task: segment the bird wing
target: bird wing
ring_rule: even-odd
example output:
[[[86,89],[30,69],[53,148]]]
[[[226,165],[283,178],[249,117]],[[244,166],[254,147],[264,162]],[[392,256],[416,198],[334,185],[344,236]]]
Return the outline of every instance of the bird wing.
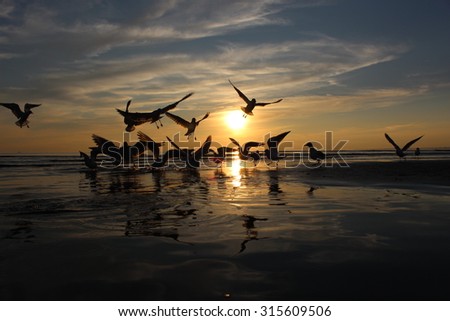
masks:
[[[188,98],[193,95],[193,92],[192,92],[188,94],[181,99],[163,108],[161,108],[161,112],[164,113],[174,108],[182,101]]]
[[[190,123],[191,122],[189,122],[182,118],[178,116],[168,112],[167,112],[164,114],[178,124],[185,128],[189,128],[188,127]]]
[[[259,102],[254,105],[256,106],[266,106],[266,105],[278,103],[282,101],[284,99],[280,99],[272,102],[263,103],[265,102]]]
[[[141,131],[138,131],[137,135],[140,141],[156,143],[156,142],[147,135]]]
[[[202,157],[207,154],[209,150],[211,145],[212,137],[210,134],[202,145],[198,150],[194,152],[194,159],[196,160],[200,160],[201,158]]]
[[[23,113],[20,109],[19,105],[15,103],[0,103],[0,105],[1,105],[11,110],[14,115],[18,118],[22,117],[22,113]]]
[[[239,148],[241,147],[239,143],[240,142],[238,142],[234,139],[233,138],[229,138],[233,144],[237,145]]]
[[[42,104],[34,104],[26,103],[24,106],[24,110],[27,111],[28,111],[33,108],[40,106]]]
[[[390,136],[386,133],[385,134],[385,138],[393,145],[396,150],[402,150],[399,147]]]
[[[238,88],[234,86],[232,82],[229,79],[229,82],[233,87],[241,98],[248,104],[250,103],[250,101]]]
[[[185,150],[182,149],[168,137],[166,135],[166,137],[171,144],[179,151],[179,155],[180,157],[183,156],[185,158],[187,158],[188,154]]]
[[[126,109],[127,114],[128,113],[129,107],[131,103],[132,100],[130,100],[127,102]]]
[[[277,148],[279,143],[283,140],[286,135],[290,133],[290,131],[286,131],[288,132],[284,132],[276,136],[272,137],[267,140],[267,146],[270,148]]]
[[[120,114],[127,119],[131,120],[133,121],[135,125],[139,125],[143,124],[147,122],[152,123],[162,118],[161,113],[151,112],[143,112],[145,113],[135,112],[131,113],[118,109],[116,109],[119,114]]]
[[[423,135],[407,143],[402,149],[402,151],[405,151],[410,147],[416,142],[423,137]]]
[[[115,143],[100,136],[93,134],[92,133],[92,138],[93,140],[96,144],[99,147],[103,150],[108,150],[109,147],[118,147]]]
[[[197,120],[197,124],[204,120],[204,119],[209,118],[207,117],[211,114],[209,112],[205,114],[203,118],[198,121]]]
[[[250,141],[250,142],[245,143],[243,149],[243,153],[247,154],[250,148],[254,147],[258,147],[264,145],[264,143]]]

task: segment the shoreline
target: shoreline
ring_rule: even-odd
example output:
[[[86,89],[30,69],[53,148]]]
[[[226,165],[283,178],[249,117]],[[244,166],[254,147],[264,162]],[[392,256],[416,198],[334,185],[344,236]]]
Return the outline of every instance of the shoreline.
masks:
[[[450,187],[450,160],[412,160],[402,161],[383,162],[362,161],[349,163],[349,167],[332,166],[334,167],[324,167],[309,169],[302,171],[309,178],[313,184],[336,184],[341,185],[356,184],[364,186],[388,186],[397,185],[411,188],[428,185],[442,187]]]

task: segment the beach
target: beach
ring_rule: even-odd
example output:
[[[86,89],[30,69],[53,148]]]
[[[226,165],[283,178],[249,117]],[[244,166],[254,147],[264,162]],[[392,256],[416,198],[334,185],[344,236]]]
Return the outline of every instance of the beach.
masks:
[[[284,166],[281,161],[278,168],[262,163],[255,167],[235,159],[221,168],[206,166],[196,170],[173,168],[157,171],[138,169],[89,171],[76,157],[58,158],[48,156],[40,159],[1,159],[4,168],[0,177],[1,233],[0,262],[0,299],[8,300],[449,300],[450,238],[450,218],[447,211],[450,201],[450,163],[449,159],[361,161],[349,162],[348,167],[335,166],[314,168]]]

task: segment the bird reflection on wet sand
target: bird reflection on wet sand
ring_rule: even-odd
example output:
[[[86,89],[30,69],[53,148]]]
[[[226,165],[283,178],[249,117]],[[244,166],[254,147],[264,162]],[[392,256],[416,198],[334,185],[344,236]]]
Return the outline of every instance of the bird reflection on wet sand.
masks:
[[[255,226],[255,221],[266,221],[269,219],[265,218],[259,218],[249,215],[243,215],[242,218],[243,218],[243,222],[242,226],[245,228],[246,232],[246,239],[241,243],[241,247],[238,253],[240,254],[240,253],[244,252],[247,248],[247,244],[251,241],[259,240],[263,239],[267,239],[269,237],[261,237],[263,238],[258,237],[258,232]]]

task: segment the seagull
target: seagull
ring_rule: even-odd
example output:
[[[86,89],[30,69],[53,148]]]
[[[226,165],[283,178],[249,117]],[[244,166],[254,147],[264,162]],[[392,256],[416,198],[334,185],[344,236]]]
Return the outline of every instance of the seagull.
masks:
[[[84,158],[84,162],[87,167],[91,169],[96,169],[97,167],[96,159],[97,153],[96,153],[93,148],[91,151],[91,155],[90,156],[85,153],[80,151],[80,157],[82,157]]]
[[[309,158],[315,160],[319,163],[323,160],[325,159],[325,155],[323,152],[316,149],[311,142],[309,142],[303,146],[309,147]]]
[[[124,117],[124,122],[127,126],[125,130],[128,132],[134,131],[136,126],[141,125],[147,122],[151,123],[155,122],[158,129],[160,128],[156,122],[159,121],[161,127],[163,126],[160,120],[163,116],[163,114],[177,106],[177,104],[193,95],[193,93],[189,93],[189,94],[185,96],[181,99],[163,108],[160,108],[152,112],[134,112],[132,113],[128,111],[131,103],[131,99],[127,103],[125,111],[118,109],[115,110]]]
[[[190,168],[196,168],[200,167],[200,162],[201,158],[207,154],[209,152],[212,140],[212,136],[210,134],[200,148],[195,151],[191,150],[186,150],[182,149],[168,137],[166,137],[171,144],[180,152],[180,159],[185,161],[187,166]]]
[[[113,159],[113,164],[116,165],[132,163],[134,159],[138,158],[138,157],[144,153],[147,147],[147,141],[139,141],[132,145],[130,145],[125,141],[122,146],[119,146],[113,142],[97,135],[93,134],[92,137],[97,146],[98,147],[90,148],[96,153],[100,153]]]
[[[396,153],[400,158],[400,159],[407,155],[405,153],[409,147],[410,147],[416,142],[423,137],[423,135],[413,140],[412,140],[405,145],[404,146],[403,148],[400,148],[394,141],[386,132],[385,135],[385,136],[388,141],[393,145],[396,151]]]
[[[415,156],[419,157],[418,156],[421,154],[421,151],[419,147],[418,146],[415,150],[415,154],[414,152]]]
[[[21,127],[25,126],[29,129],[29,124],[28,117],[33,113],[31,109],[39,106],[42,104],[34,104],[26,103],[24,106],[24,111],[21,110],[18,104],[14,103],[0,103],[0,105],[1,105],[11,110],[12,112],[18,119],[19,120],[14,123],[18,126]]]
[[[265,149],[264,153],[265,153],[266,158],[267,158],[271,161],[269,164],[273,162],[275,160],[278,167],[278,162],[281,158],[282,159],[286,157],[283,155],[279,155],[278,152],[278,146],[280,142],[284,139],[284,137],[290,133],[290,131],[288,131],[280,134],[274,137],[270,137],[267,141],[266,145],[267,145],[268,149]]]
[[[137,135],[141,143],[145,144],[146,149],[150,149],[151,150],[153,154],[155,159],[158,159],[160,156],[160,147],[164,144],[163,142],[161,143],[156,142],[153,140],[148,136],[141,131],[138,131]]]
[[[200,123],[202,121],[208,117],[210,113],[209,112],[205,114],[203,118],[198,121],[197,122],[196,118],[192,118],[191,123],[186,120],[178,116],[168,112],[165,112],[166,116],[173,120],[174,122],[183,127],[188,129],[185,135],[189,137],[190,136],[194,134],[196,128]]]
[[[232,138],[229,138],[233,144],[237,145],[239,148],[238,150],[240,159],[245,161],[249,160],[253,160],[255,166],[257,165],[257,161],[261,160],[260,159],[260,156],[258,152],[250,152],[251,147],[257,147],[265,145],[263,144],[265,143],[256,142],[252,141],[245,143],[243,147],[236,140]]]
[[[180,151],[175,149],[171,149],[171,150],[166,151],[162,157],[163,158],[160,157],[156,160],[150,165],[153,168],[160,168],[164,166],[170,158],[180,158],[181,153],[180,152]]]
[[[215,156],[211,158],[212,161],[218,165],[222,165],[222,164],[226,157],[226,153],[230,153],[234,151],[234,149],[229,147],[218,147],[217,149],[217,153],[215,150],[211,149],[210,148],[209,153],[211,153]]]
[[[245,102],[247,104],[246,107],[241,107],[241,109],[245,114],[242,116],[247,117],[248,115],[253,116],[253,109],[257,106],[265,106],[269,104],[273,104],[278,103],[282,101],[282,99],[277,100],[272,102],[265,103],[263,102],[259,102],[257,103],[255,98],[249,99],[236,87],[235,87],[233,83],[229,80],[230,85],[231,84],[238,94]]]

